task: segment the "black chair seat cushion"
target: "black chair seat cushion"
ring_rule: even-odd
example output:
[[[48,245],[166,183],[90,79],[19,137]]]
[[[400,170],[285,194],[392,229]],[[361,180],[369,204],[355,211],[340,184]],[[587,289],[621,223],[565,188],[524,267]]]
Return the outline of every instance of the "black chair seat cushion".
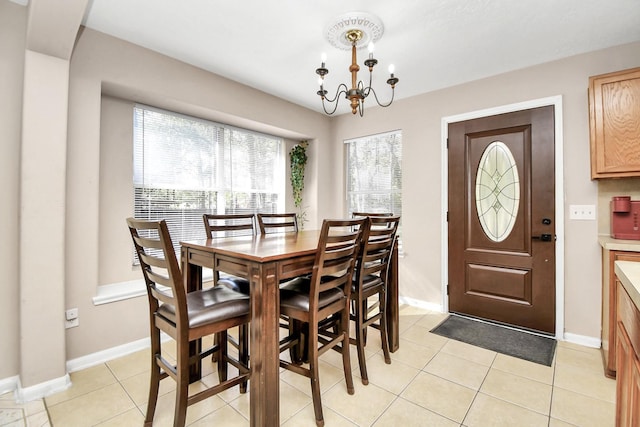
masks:
[[[298,277],[280,286],[280,306],[300,310],[309,311],[309,295],[311,282],[309,277]],[[345,297],[344,292],[338,288],[334,288],[319,294],[319,307],[321,308],[326,306]]]
[[[380,277],[376,275],[368,275],[363,278],[363,291],[365,291],[375,286],[377,286],[383,283]],[[352,293],[355,293],[357,288],[357,282],[354,277],[354,280],[352,284]]]
[[[192,328],[241,316],[248,315],[250,311],[250,300],[248,296],[233,291],[224,287],[214,287],[207,289],[187,293],[187,305],[188,311],[189,327]],[[175,323],[175,309],[173,305],[167,304],[163,304],[157,309],[157,314]]]
[[[246,295],[250,295],[250,282],[246,279],[233,276],[227,276],[219,278],[217,285],[220,285],[239,293]]]

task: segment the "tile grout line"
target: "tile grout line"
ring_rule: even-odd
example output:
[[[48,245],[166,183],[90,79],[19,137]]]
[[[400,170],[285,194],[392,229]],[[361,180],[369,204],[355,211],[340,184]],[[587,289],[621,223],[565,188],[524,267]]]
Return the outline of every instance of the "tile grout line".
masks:
[[[464,425],[465,422],[470,413],[471,409],[479,394],[483,384],[484,384],[494,363],[497,358],[497,352],[496,352],[490,365],[481,383],[478,387],[474,396],[460,424],[460,425]]]

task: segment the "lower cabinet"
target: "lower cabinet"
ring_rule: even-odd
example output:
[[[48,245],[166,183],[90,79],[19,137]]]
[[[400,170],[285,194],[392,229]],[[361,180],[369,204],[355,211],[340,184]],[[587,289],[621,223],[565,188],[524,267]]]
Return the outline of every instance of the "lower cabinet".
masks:
[[[606,377],[616,378],[616,350],[617,286],[614,268],[615,261],[635,261],[640,262],[640,252],[634,252],[615,250],[603,250],[603,282],[602,305],[602,352]]]
[[[640,313],[621,284],[617,282],[618,309],[616,351],[617,382],[616,387],[616,427],[636,427],[640,425]]]

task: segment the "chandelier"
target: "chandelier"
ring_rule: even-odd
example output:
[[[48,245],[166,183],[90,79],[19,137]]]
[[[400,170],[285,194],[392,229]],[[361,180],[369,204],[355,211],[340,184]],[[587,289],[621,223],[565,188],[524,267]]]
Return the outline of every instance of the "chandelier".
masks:
[[[326,67],[326,54],[322,54],[320,67],[315,70],[319,76],[318,81],[320,89],[317,93],[321,98],[323,109],[326,114],[331,115],[336,112],[340,96],[344,95],[350,102],[351,110],[354,115],[357,111],[362,118],[364,111],[364,103],[366,98],[372,94],[377,104],[382,107],[387,107],[393,103],[395,87],[399,80],[394,74],[394,65],[389,66],[390,77],[386,82],[391,86],[391,99],[385,104],[380,102],[372,84],[374,67],[378,62],[373,56],[374,42],[380,39],[384,30],[381,21],[373,15],[361,12],[352,12],[339,16],[327,29],[327,38],[332,45],[337,48],[351,51],[351,64],[349,68],[351,75],[351,87],[343,83],[339,85],[333,98],[327,97],[327,92],[324,88],[324,80],[329,71]],[[358,80],[358,72],[360,68],[357,62],[357,49],[368,44],[369,56],[363,63],[369,70],[369,81],[366,87],[362,80]]]

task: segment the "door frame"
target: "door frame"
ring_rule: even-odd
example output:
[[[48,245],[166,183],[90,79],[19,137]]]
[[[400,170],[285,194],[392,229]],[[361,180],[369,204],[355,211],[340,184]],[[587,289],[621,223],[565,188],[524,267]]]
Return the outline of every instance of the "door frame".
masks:
[[[556,289],[556,324],[555,339],[564,340],[564,292],[565,288],[564,279],[564,195],[563,162],[563,132],[562,95],[549,97],[537,99],[444,117],[441,121],[441,161],[442,173],[441,180],[442,184],[441,195],[441,239],[442,267],[441,274],[443,278],[442,287],[442,308],[447,313],[449,309],[449,301],[447,293],[448,277],[448,227],[447,221],[448,199],[448,154],[447,149],[448,125],[452,123],[545,106],[554,105],[555,144],[555,195],[556,243],[555,253],[556,259],[555,279]]]

